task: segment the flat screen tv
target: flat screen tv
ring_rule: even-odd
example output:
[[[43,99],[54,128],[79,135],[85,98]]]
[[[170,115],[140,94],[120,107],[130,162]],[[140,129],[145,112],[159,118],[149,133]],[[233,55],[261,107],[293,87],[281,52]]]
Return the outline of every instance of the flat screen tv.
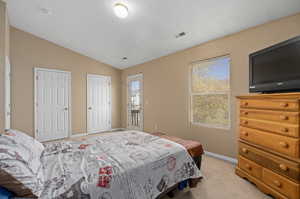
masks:
[[[249,55],[250,63],[250,69],[249,73],[250,77],[250,81],[249,88],[250,92],[274,93],[277,92],[289,92],[300,91],[300,36],[297,37],[270,47],[251,54]]]

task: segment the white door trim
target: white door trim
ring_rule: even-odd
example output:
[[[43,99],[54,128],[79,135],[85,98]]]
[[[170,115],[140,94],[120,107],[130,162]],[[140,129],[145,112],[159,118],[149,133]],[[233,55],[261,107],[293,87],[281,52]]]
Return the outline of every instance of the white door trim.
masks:
[[[112,130],[112,80],[111,76],[107,75],[88,74],[87,74],[86,83],[87,84],[86,87],[86,135],[93,134],[95,134],[96,133],[94,132],[89,131],[88,125],[89,119],[89,115],[88,110],[89,104],[88,104],[90,99],[89,90],[89,77],[95,77],[108,78],[109,80],[110,89],[109,94],[110,102],[109,109],[110,125],[110,129],[109,129],[102,131],[96,132],[97,133],[105,132],[110,130],[111,128]]]
[[[11,68],[10,61],[8,56],[6,56],[5,59],[5,79],[4,83],[5,87],[5,95],[4,99],[5,103],[5,119],[4,117],[5,123],[5,130],[10,129],[11,127]]]
[[[68,137],[71,137],[72,133],[72,108],[71,103],[72,99],[71,90],[71,83],[72,83],[71,79],[72,79],[71,73],[72,72],[68,71],[53,69],[43,68],[39,67],[35,67],[34,70],[34,135],[36,139],[37,137],[37,72],[40,71],[57,72],[61,72],[69,74],[69,91],[68,95],[69,95],[68,101],[69,107],[68,111],[69,119],[69,125],[68,123],[69,128]]]
[[[141,114],[141,128],[135,128],[133,129],[139,130],[143,130],[144,128],[144,80],[143,73],[137,73],[139,74],[129,75],[127,76],[126,95],[126,114],[127,121],[126,122],[126,128],[129,128],[129,109],[129,82],[132,80],[141,80]]]

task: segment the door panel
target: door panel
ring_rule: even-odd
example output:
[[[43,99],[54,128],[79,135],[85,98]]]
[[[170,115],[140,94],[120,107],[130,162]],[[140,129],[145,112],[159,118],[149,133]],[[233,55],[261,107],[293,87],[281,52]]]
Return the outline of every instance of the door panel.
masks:
[[[128,89],[127,90],[127,96],[128,108],[127,113],[128,111],[127,118],[127,128],[132,129],[143,130],[143,78],[142,74],[140,74],[136,75],[128,76],[127,85]]]
[[[70,83],[71,77],[69,72],[60,71],[43,69],[36,69],[36,92],[35,90],[36,98],[36,136],[38,140],[42,141],[46,141],[55,139],[59,139],[63,138],[68,137],[70,129]]]
[[[97,75],[88,75],[87,78],[87,129],[88,133],[96,133],[112,129],[111,128],[111,77],[107,76]]]

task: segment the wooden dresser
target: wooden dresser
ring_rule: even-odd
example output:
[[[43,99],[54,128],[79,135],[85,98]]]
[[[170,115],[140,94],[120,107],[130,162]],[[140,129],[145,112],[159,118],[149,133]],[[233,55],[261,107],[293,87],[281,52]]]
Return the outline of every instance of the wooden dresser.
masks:
[[[239,124],[239,148],[238,165],[236,169],[237,175],[247,179],[256,185],[263,192],[271,195],[277,199],[300,199],[300,151],[299,146],[300,137],[299,131],[300,93],[287,93],[283,94],[261,94],[242,96],[238,96],[238,108],[240,117]]]

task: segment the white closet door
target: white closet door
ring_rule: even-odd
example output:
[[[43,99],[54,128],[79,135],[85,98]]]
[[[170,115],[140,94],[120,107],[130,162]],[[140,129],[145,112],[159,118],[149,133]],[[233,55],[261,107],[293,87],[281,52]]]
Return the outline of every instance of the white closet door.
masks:
[[[70,72],[61,71],[55,70],[51,70],[36,68],[35,71],[35,134],[37,139],[41,141],[45,141],[64,138],[68,137],[70,130],[70,110],[71,76]]]
[[[89,134],[93,133],[97,133],[111,129],[111,77],[107,76],[97,75],[90,75],[90,73],[87,77],[87,130]]]

